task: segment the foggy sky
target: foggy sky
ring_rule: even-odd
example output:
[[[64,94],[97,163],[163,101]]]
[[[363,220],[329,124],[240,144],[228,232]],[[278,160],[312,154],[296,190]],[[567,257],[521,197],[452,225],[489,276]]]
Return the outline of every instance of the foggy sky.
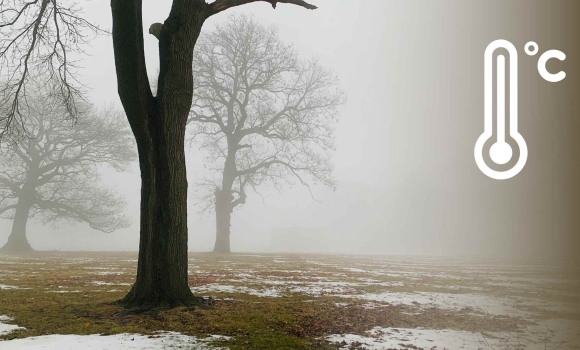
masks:
[[[250,192],[246,205],[233,213],[231,242],[233,251],[296,251],[387,254],[474,255],[544,259],[566,258],[578,255],[580,228],[578,223],[580,167],[578,134],[580,130],[579,114],[580,30],[577,20],[580,8],[578,1],[515,1],[311,0],[320,8],[314,12],[281,3],[276,10],[263,3],[243,6],[228,12],[252,14],[263,23],[278,25],[283,42],[293,43],[303,58],[315,56],[338,75],[349,100],[341,111],[334,162],[339,186],[337,192],[315,187],[314,195],[321,202],[312,201],[307,190],[297,185],[279,194],[272,188],[263,188],[264,199]],[[519,51],[520,131],[527,143],[530,155],[523,171],[513,179],[503,181],[491,180],[479,171],[472,156],[475,142],[483,130],[483,51],[492,40],[509,39]],[[139,182],[137,165],[131,173],[119,174],[111,171],[104,175],[107,183],[128,199],[128,213],[133,216],[134,226],[108,235],[94,231],[83,225],[52,230],[28,223],[28,238],[35,250],[138,250]],[[91,89],[93,103],[121,105],[118,100],[111,37],[96,37],[83,60],[83,80]],[[189,227],[189,247],[191,251],[210,251],[214,242],[214,215],[200,216],[190,194]],[[550,84],[541,78],[535,66],[540,54],[549,49],[559,49],[568,55],[565,62],[551,62],[547,69],[567,72],[565,81]],[[112,28],[109,1],[96,0],[85,3],[87,18],[107,29]],[[163,22],[169,11],[170,1],[144,0],[144,28],[155,22]],[[146,55],[150,78],[157,72],[157,39],[146,34]],[[194,180],[203,158],[194,147],[187,152],[191,194],[195,191]],[[523,45],[531,39],[539,44],[539,54],[531,58],[524,53]],[[204,32],[228,18],[225,12],[206,21]],[[7,239],[11,222],[0,221],[0,246]]]

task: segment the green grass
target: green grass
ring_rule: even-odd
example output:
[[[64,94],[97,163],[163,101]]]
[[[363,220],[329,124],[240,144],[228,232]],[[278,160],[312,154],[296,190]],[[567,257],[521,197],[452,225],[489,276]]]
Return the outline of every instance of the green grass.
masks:
[[[120,316],[123,309],[114,303],[125,295],[134,279],[137,257],[133,254],[105,254],[89,253],[67,254],[40,254],[18,259],[0,255],[0,283],[29,289],[0,290],[0,314],[15,318],[13,323],[26,328],[0,337],[6,339],[53,334],[106,334],[129,333],[151,334],[157,331],[173,331],[200,337],[216,334],[230,336],[230,340],[217,342],[216,345],[237,349],[334,349],[334,346],[320,339],[331,334],[362,334],[376,326],[385,327],[444,329],[464,330],[475,332],[512,332],[525,321],[508,318],[474,314],[472,310],[453,311],[436,309],[420,309],[410,306],[375,303],[376,308],[368,309],[363,300],[324,295],[315,296],[290,292],[280,297],[260,297],[242,293],[209,293],[218,298],[208,309],[194,308],[178,308],[161,312],[156,316],[138,315]],[[220,283],[228,285],[242,285],[244,280],[227,280],[242,272],[252,275],[294,281],[317,281],[316,277],[323,276],[353,282],[365,277],[381,281],[394,281],[398,278],[350,273],[339,275],[345,271],[332,266],[313,272],[317,266],[308,262],[308,257],[295,259],[287,266],[281,263],[273,263],[271,259],[238,255],[218,256],[207,254],[195,254],[190,257],[190,286],[200,286],[211,283]],[[434,278],[421,282],[406,280],[403,287],[364,285],[357,287],[356,293],[370,293],[390,291],[407,292],[420,290],[441,292],[441,288],[433,288],[433,284],[445,284],[444,280]],[[463,293],[474,281],[465,281],[465,289],[446,290],[449,293]],[[112,285],[95,285],[94,281],[104,282]],[[251,288],[264,287],[251,282]],[[66,293],[57,293],[53,291],[70,291]],[[291,271],[311,271],[305,273]]]

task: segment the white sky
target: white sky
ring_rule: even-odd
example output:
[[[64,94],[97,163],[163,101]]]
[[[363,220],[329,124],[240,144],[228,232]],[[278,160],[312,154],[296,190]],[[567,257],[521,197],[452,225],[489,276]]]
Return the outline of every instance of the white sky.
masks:
[[[577,50],[578,41],[560,36],[568,22],[559,18],[560,12],[526,11],[532,2],[380,0],[311,0],[320,8],[314,12],[281,3],[276,11],[268,4],[260,3],[243,6],[229,13],[249,13],[265,23],[278,25],[282,40],[294,44],[303,57],[318,56],[322,64],[336,71],[349,100],[341,112],[335,160],[339,189],[334,193],[319,187],[314,193],[321,202],[312,201],[306,189],[297,186],[280,194],[270,189],[264,189],[265,201],[252,194],[247,205],[234,213],[232,225],[232,246],[234,251],[277,251],[281,250],[397,254],[490,254],[502,256],[540,254],[555,255],[569,235],[566,215],[560,207],[566,191],[545,186],[569,181],[569,175],[557,170],[565,166],[567,156],[556,157],[546,149],[569,152],[570,140],[565,131],[569,121],[563,111],[552,111],[551,118],[557,126],[542,134],[534,129],[542,127],[541,103],[534,104],[539,96],[549,101],[570,98],[571,81],[551,85],[548,91],[534,68],[535,62],[523,54],[523,44],[531,39],[539,43],[541,53],[548,49]],[[520,50],[522,94],[533,103],[522,107],[521,131],[529,144],[530,158],[523,172],[512,180],[501,182],[487,178],[476,167],[473,157],[473,146],[483,127],[483,52],[488,43],[501,37],[511,40]],[[29,240],[36,249],[87,250],[138,250],[139,174],[136,166],[132,174],[107,173],[106,180],[128,199],[128,211],[136,222],[131,228],[108,234],[93,231],[82,224],[53,231],[29,223]],[[98,37],[88,50],[92,56],[84,58],[82,76],[92,90],[90,95],[95,104],[118,104],[111,37]],[[206,251],[213,247],[214,214],[199,216],[190,204],[189,232],[190,251]],[[111,27],[109,0],[83,1],[88,18],[107,29]],[[170,1],[144,0],[144,25],[163,21],[168,13]],[[145,36],[147,62],[150,76],[157,72],[157,40],[151,35]],[[187,152],[191,192],[196,171],[202,164],[197,149]],[[547,35],[542,22],[559,21],[563,25]],[[214,24],[227,18],[226,13],[206,21],[204,30],[211,30]],[[10,222],[1,222],[0,245],[8,237]],[[530,208],[530,192],[542,193],[542,199]],[[510,22],[514,17],[519,21],[517,27]]]

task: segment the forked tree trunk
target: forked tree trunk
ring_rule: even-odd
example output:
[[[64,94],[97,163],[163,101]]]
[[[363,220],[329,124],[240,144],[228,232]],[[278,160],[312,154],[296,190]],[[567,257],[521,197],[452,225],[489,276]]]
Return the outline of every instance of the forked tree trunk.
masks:
[[[13,222],[11,233],[6,244],[0,249],[1,252],[18,253],[30,252],[33,251],[26,237],[26,229],[29,213],[30,213],[31,205],[25,198],[20,198],[18,202]]]
[[[206,16],[203,12],[206,7],[205,1],[175,1],[169,16],[162,27],[159,39],[160,70],[158,82],[158,97],[152,95],[145,65],[141,0],[112,0],[113,26],[113,41],[119,94],[137,143],[142,183],[139,256],[136,281],[131,290],[119,303],[138,311],[195,304],[200,300],[194,297],[188,285],[187,184],[185,158],[185,130],[191,104],[193,89],[192,66],[193,49]]]
[[[111,0],[113,23],[112,34],[119,96],[137,142],[142,182],[140,248],[136,282],[129,293],[121,302],[124,306],[145,309],[193,304],[196,300],[188,287],[187,269],[187,186],[184,149],[185,129],[191,106],[193,91],[192,65],[194,48],[204,22],[211,15],[231,7],[255,1],[220,1],[217,7],[214,3],[209,4],[204,0],[173,0],[169,16],[165,21],[158,36],[160,68],[157,97],[152,94],[146,69],[143,38],[142,0]],[[301,5],[307,8],[316,7]]]
[[[230,244],[230,238],[231,216],[232,211],[231,204],[231,191],[225,190],[216,191],[216,203],[215,207],[216,217],[216,239],[214,249],[215,253],[231,253]]]

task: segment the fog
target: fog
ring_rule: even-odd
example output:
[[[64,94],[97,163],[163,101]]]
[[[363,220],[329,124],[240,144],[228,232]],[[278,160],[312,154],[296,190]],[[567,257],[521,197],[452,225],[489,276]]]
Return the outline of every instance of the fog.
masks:
[[[230,12],[251,14],[262,23],[277,25],[283,42],[292,43],[303,58],[318,56],[320,63],[336,72],[349,101],[340,109],[336,150],[333,161],[339,188],[334,192],[322,187],[313,187],[314,201],[305,187],[297,185],[279,192],[272,188],[262,188],[263,197],[249,192],[247,204],[233,213],[231,243],[234,252],[309,252],[363,254],[476,255],[506,258],[574,259],[580,247],[578,216],[580,161],[578,155],[580,130],[578,93],[580,68],[577,17],[579,4],[574,1],[443,1],[321,0],[316,12],[281,4],[274,10],[267,4],[256,3]],[[488,43],[501,38],[512,41],[520,53],[520,131],[528,144],[529,158],[524,170],[512,179],[501,181],[489,179],[477,168],[473,155],[474,143],[483,131],[483,53]],[[83,224],[55,229],[31,222],[28,226],[28,238],[35,250],[108,250],[137,251],[139,244],[139,211],[140,181],[137,163],[129,173],[105,172],[104,182],[126,198],[133,226],[108,234],[95,231]],[[90,99],[98,106],[111,104],[121,108],[117,93],[111,37],[96,37],[82,62],[82,81],[90,87]],[[195,181],[203,166],[202,156],[194,146],[187,150],[190,199],[188,227],[190,251],[211,251],[215,238],[215,215],[199,213],[194,199]],[[565,70],[567,78],[559,83],[546,83],[536,71],[537,57],[525,56],[523,45],[532,40],[538,43],[540,53],[554,48],[567,53],[565,62],[549,62],[549,71]],[[110,4],[97,0],[84,3],[88,19],[109,30],[111,26]],[[165,20],[171,2],[146,0],[144,6],[144,26]],[[152,35],[145,35],[149,76],[157,72],[157,41]],[[0,220],[0,247],[9,238],[11,221]],[[227,14],[210,18],[203,31],[227,19]]]

